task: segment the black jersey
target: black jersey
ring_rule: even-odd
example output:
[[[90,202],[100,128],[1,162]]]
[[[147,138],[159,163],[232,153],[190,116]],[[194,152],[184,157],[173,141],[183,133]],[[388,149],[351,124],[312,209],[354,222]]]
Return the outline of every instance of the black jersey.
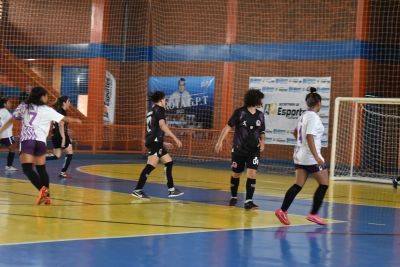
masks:
[[[52,132],[53,136],[60,136],[59,127],[59,123],[54,122]],[[56,110],[56,111],[64,116],[67,116],[67,112],[64,109],[60,108],[62,109]],[[68,123],[64,122],[64,131],[65,135],[68,135]]]
[[[165,112],[165,108],[162,107],[157,105],[154,105],[151,110],[151,111],[147,113],[146,118],[146,138],[145,142],[146,146],[147,146],[154,142],[158,142],[162,143],[163,142],[164,134],[159,125],[159,121],[162,120],[166,120]]]
[[[253,114],[250,113],[246,107],[242,107],[236,110],[235,110],[231,118],[229,119],[228,124],[231,127],[235,127],[234,137],[233,144],[233,151],[238,152],[242,154],[251,154],[260,151],[259,146],[259,142],[261,134],[265,134],[265,123],[264,114],[258,110]]]

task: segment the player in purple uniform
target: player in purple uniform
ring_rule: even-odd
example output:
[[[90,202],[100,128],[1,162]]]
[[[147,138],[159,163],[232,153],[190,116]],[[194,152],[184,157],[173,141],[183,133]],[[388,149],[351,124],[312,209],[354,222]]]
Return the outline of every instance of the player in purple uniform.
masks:
[[[257,108],[262,106],[262,100],[265,96],[261,91],[251,89],[245,94],[244,101],[244,106],[235,111],[222,131],[214,150],[218,153],[222,150],[222,143],[230,131],[235,128],[232,151],[232,157],[231,194],[231,199],[229,203],[230,206],[235,206],[237,202],[237,195],[241,173],[243,172],[246,164],[247,170],[246,197],[244,209],[257,209],[258,207],[253,201],[253,196],[256,184],[256,175],[259,164],[260,152],[264,151],[265,143],[265,121],[263,112],[259,111]]]
[[[0,134],[0,145],[7,147],[9,151],[7,158],[7,164],[5,168],[5,171],[17,171],[17,170],[13,165],[14,158],[15,156],[16,144],[12,135],[13,134],[12,130],[13,126],[11,125]],[[0,98],[0,127],[2,127],[12,116],[9,110],[11,109],[11,102],[8,98],[4,97]]]
[[[145,167],[141,173],[137,184],[131,195],[138,198],[150,198],[144,193],[143,188],[146,182],[148,176],[155,168],[160,160],[164,164],[165,176],[167,181],[168,193],[168,198],[176,197],[184,194],[174,186],[172,174],[173,161],[166,148],[174,147],[170,143],[164,142],[164,135],[171,137],[179,148],[182,147],[182,143],[170,130],[166,123],[165,107],[166,105],[165,93],[160,91],[156,91],[149,97],[154,104],[150,112],[147,113],[146,120],[147,123],[146,128],[146,134],[145,145],[148,150],[148,159]]]
[[[49,177],[45,168],[46,156],[46,139],[49,132],[50,125],[52,121],[59,123],[60,121],[81,123],[81,120],[68,117],[65,117],[46,105],[48,98],[48,93],[43,87],[35,87],[32,90],[27,100],[19,105],[13,114],[13,118],[8,121],[0,129],[0,133],[10,125],[13,123],[13,120],[19,120],[22,122],[21,137],[21,148],[20,161],[21,161],[24,174],[28,177],[31,182],[39,191],[35,204],[39,205],[43,203],[47,205],[51,204],[49,189]],[[33,164],[35,164],[37,172],[33,171]]]
[[[46,156],[46,160],[58,160],[61,156],[63,150],[66,154],[63,167],[59,175],[60,178],[71,178],[67,173],[68,168],[72,160],[73,152],[72,143],[68,133],[68,123],[62,121],[59,123],[53,123],[52,135],[53,153]],[[68,96],[60,96],[57,100],[53,108],[59,113],[67,117],[67,111],[70,106],[70,102]]]
[[[293,156],[296,175],[296,183],[287,190],[281,208],[276,210],[275,214],[280,221],[286,225],[291,224],[286,213],[293,201],[304,185],[309,175],[312,174],[319,184],[314,194],[312,208],[306,219],[313,222],[324,226],[326,223],[323,219],[319,217],[318,212],[323,202],[324,197],[328,188],[329,181],[327,169],[324,159],[321,154],[321,141],[324,131],[324,127],[320,118],[317,113],[321,110],[321,96],[317,93],[315,88],[311,86],[310,92],[306,97],[306,102],[309,109],[300,116],[297,127],[294,133],[297,140]]]

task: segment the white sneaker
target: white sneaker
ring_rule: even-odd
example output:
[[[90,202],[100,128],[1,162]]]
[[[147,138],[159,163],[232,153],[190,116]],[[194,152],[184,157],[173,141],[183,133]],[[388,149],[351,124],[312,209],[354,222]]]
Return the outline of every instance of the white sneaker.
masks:
[[[5,171],[17,171],[18,169],[12,166],[6,166],[5,169]]]

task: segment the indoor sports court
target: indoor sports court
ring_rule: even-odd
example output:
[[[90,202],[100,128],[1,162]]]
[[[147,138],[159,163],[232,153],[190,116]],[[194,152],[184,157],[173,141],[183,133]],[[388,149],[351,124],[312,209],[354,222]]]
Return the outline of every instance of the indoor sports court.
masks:
[[[1,114],[18,114],[20,106],[29,102],[36,87],[44,88],[48,100],[47,105],[57,111],[57,103],[61,96],[68,97],[67,116],[78,120],[62,124],[53,120],[45,144],[46,167],[50,183],[42,201],[27,169],[24,146],[24,128],[32,126],[37,114],[28,113],[28,125],[13,119],[10,143],[1,141],[0,163],[0,266],[347,266],[400,266],[400,194],[396,178],[400,176],[400,93],[398,89],[400,70],[399,26],[400,6],[397,0],[304,0],[293,3],[289,1],[201,0],[70,0],[0,0],[0,101],[4,113],[0,113],[0,130],[5,125]],[[293,158],[300,140],[291,134],[304,113],[311,111],[306,99],[312,86],[320,97],[318,114],[322,125],[320,148],[329,176],[329,185],[318,213],[327,224],[319,225],[305,218],[314,204],[319,186],[316,179],[309,177],[288,210],[289,225],[283,225],[274,213],[285,201],[288,190],[296,182]],[[232,146],[236,145],[235,130],[229,131],[223,142],[221,151],[215,151],[223,130],[246,100],[244,96],[250,90],[258,90],[265,96],[258,107],[265,119],[265,148],[252,162],[258,166],[255,183],[248,187],[249,173],[242,173],[238,187],[237,203],[232,204]],[[165,122],[182,145],[169,135],[163,143],[174,143],[166,149],[173,160],[172,174],[175,187],[185,194],[171,195],[167,165],[160,162],[151,173],[144,173],[150,158],[161,151],[148,153],[149,112],[153,108],[150,100],[157,91],[165,93]],[[148,177],[143,190],[150,198],[132,196],[142,176]],[[259,209],[246,209],[250,187],[256,190],[252,199]],[[54,134],[64,132],[71,142],[56,144]],[[30,167],[42,177],[41,164],[34,160]]]

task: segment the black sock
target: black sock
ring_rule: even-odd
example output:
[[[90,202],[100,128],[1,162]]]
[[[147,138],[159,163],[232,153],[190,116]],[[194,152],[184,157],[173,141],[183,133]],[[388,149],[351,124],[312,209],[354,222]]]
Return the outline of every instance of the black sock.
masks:
[[[9,167],[13,165],[14,157],[15,157],[15,153],[14,152],[10,152],[8,153],[7,162],[7,166]]]
[[[62,172],[66,172],[71,162],[73,154],[66,154],[66,155],[63,167],[61,171]]]
[[[48,154],[46,157],[46,161],[51,160],[57,160],[60,158],[58,157],[54,154]]]
[[[42,182],[42,184],[48,188],[49,188],[49,177],[47,172],[46,169],[45,165],[36,165],[36,169]]]
[[[235,178],[231,176],[231,183],[230,187],[231,191],[231,196],[233,197],[237,197],[238,188],[240,183],[240,178]]]
[[[294,184],[288,189],[285,195],[284,200],[282,204],[281,208],[283,211],[287,211],[289,208],[291,204],[297,195],[302,189],[302,187],[296,184]]]
[[[246,185],[246,200],[252,200],[255,189],[256,183],[256,179],[251,178],[247,178]]]
[[[31,163],[22,163],[22,168],[24,173],[35,187],[39,190],[43,187],[43,185],[39,176],[33,169],[33,164]]]
[[[167,181],[167,187],[170,189],[174,187],[173,179],[172,174],[173,161],[172,161],[165,164],[164,173],[165,171],[165,177]]]
[[[319,185],[314,194],[312,208],[310,213],[313,214],[317,214],[321,206],[325,195],[328,188],[328,185]]]
[[[140,177],[135,189],[135,190],[139,190],[143,189],[144,186],[146,182],[148,174],[149,175],[155,168],[151,165],[149,164],[148,163],[142,171],[140,175]]]

